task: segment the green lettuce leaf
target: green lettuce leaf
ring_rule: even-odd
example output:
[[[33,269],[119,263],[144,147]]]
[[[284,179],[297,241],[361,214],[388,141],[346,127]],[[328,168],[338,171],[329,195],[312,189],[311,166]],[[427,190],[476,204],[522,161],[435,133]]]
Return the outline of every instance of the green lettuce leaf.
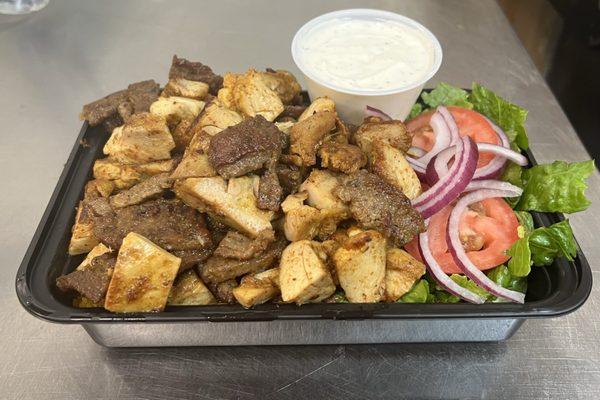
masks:
[[[537,266],[549,265],[558,257],[565,257],[571,262],[577,253],[577,247],[574,238],[573,233],[568,220],[565,220],[547,227],[536,228],[529,237],[529,243],[531,250],[532,261]]]
[[[507,266],[501,265],[488,271],[487,274],[488,278],[489,278],[497,284],[505,288],[523,293],[527,291],[527,277],[516,277],[511,275]],[[491,299],[494,302],[505,302],[505,300],[496,298],[494,295]]]
[[[490,298],[491,294],[484,289],[480,287],[474,282],[463,275],[454,274],[449,277],[454,281],[454,282],[476,294],[486,299]]]
[[[332,303],[348,303],[348,300],[344,292],[340,290],[337,290],[327,301],[327,302]]]
[[[518,203],[515,208],[519,210],[528,210],[544,212],[554,212],[571,213],[584,210],[591,204],[585,196],[585,191],[587,187],[586,180],[595,168],[593,159],[589,161],[569,163],[562,161],[556,161],[551,164],[541,164],[522,171],[522,175],[524,191]]]
[[[523,235],[519,237],[523,237],[529,235],[533,232],[534,228],[534,224],[532,216],[529,212],[523,211],[515,211],[515,215],[516,215],[519,222],[519,225],[523,227],[524,231],[524,235]]]
[[[475,110],[483,114],[489,118],[502,128],[509,137],[512,142],[516,143],[520,149],[528,149],[528,139],[524,125],[527,115],[527,110],[507,101],[488,89],[476,83],[473,83],[472,90],[469,100],[473,105]]]
[[[430,293],[429,288],[429,284],[427,280],[422,279],[413,285],[410,291],[403,295],[398,301],[402,303],[427,303]]]
[[[468,100],[469,96],[468,92],[462,89],[442,82],[437,85],[433,90],[428,93],[424,91],[421,96],[424,103],[431,108],[435,108],[440,105],[451,106],[458,106],[470,109],[473,109],[473,104]]]
[[[512,162],[508,162],[506,166],[500,179],[522,188],[523,186],[522,176],[523,168],[520,166]],[[518,203],[521,197],[512,197],[510,198],[506,198],[506,200],[513,209]]]
[[[423,105],[419,103],[415,103],[411,109],[411,110],[406,120],[410,120],[410,119],[414,118],[420,114],[424,111]]]
[[[511,275],[518,277],[523,277],[528,275],[531,270],[531,251],[529,245],[529,236],[524,236],[515,242],[507,252],[511,257],[508,263],[508,269]]]

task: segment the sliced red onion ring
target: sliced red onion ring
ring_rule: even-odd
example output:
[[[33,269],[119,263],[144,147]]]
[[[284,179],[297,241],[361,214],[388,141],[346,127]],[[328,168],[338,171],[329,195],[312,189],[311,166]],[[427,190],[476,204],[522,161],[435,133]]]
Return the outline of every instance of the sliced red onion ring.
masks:
[[[426,165],[429,161],[432,158],[441,151],[451,145],[452,137],[449,127],[444,118],[439,112],[435,112],[432,116],[429,123],[433,130],[435,135],[435,143],[432,149],[423,156],[416,160]]]
[[[451,145],[456,144],[460,140],[459,129],[454,118],[451,113],[447,108],[443,106],[438,106],[437,110],[442,116],[447,124],[451,134]]]
[[[516,186],[511,184],[507,182],[496,180],[476,180],[478,181],[472,180],[467,186],[463,192],[468,192],[481,189],[506,190],[505,191],[515,190]]]
[[[445,206],[455,200],[463,191],[471,181],[477,165],[478,157],[477,146],[470,137],[464,136],[456,145],[456,152],[455,161],[450,168],[449,172],[439,180],[429,189],[413,200],[413,207],[422,214],[424,218],[428,218],[438,212]]]
[[[443,289],[456,296],[466,301],[477,304],[483,304],[486,300],[478,295],[459,285],[450,278],[442,269],[433,256],[429,246],[429,241],[427,232],[419,234],[419,249],[428,271],[432,277]]]
[[[377,117],[383,119],[385,122],[393,119],[387,114],[381,110],[371,106],[367,105],[365,108],[365,116],[369,117],[370,116]]]
[[[459,233],[459,225],[461,216],[466,209],[470,204],[490,198],[501,197],[512,197],[519,196],[523,190],[514,185],[511,190],[503,190],[485,189],[477,190],[462,197],[457,203],[450,215],[447,228],[447,234],[448,248],[456,263],[466,276],[475,282],[479,286],[496,296],[518,303],[524,303],[525,294],[519,292],[510,290],[502,287],[490,279],[471,262],[466,253],[460,240]]]
[[[483,167],[476,170],[473,179],[484,179],[497,178],[503,167],[507,158],[519,165],[524,166],[528,164],[527,158],[519,153],[501,146],[488,143],[477,143],[479,152],[489,152],[497,155],[490,163]],[[456,150],[454,146],[450,146],[439,153],[428,163],[426,170],[426,178],[428,183],[432,185],[441,177],[448,173],[448,163],[453,157]],[[491,168],[488,167],[493,164]]]
[[[503,170],[506,163],[506,159],[500,156],[496,156],[486,165],[476,171],[473,179],[491,179],[498,178],[501,174]],[[508,138],[504,131],[491,121],[487,117],[483,116],[490,125],[495,132],[500,141],[500,145],[505,148],[510,149],[510,143]]]
[[[420,157],[424,156],[427,152],[423,149],[418,147],[413,146],[408,150],[407,154],[414,157]]]

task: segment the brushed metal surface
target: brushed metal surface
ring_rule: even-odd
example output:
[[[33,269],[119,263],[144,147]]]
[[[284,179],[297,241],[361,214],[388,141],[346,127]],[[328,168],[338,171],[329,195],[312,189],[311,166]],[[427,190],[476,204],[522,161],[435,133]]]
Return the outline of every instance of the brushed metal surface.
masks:
[[[597,398],[600,391],[600,293],[597,285],[587,303],[579,311],[563,318],[527,321],[507,343],[310,346],[109,350],[95,344],[81,327],[49,324],[32,318],[19,305],[13,289],[15,272],[57,180],[80,125],[76,117],[82,104],[136,80],[151,78],[164,82],[172,53],[207,62],[220,72],[244,70],[247,66],[288,68],[297,74],[288,49],[293,32],[308,19],[327,11],[358,6],[380,8],[399,12],[421,21],[438,36],[444,49],[444,64],[433,83],[443,80],[463,87],[475,79],[497,90],[502,95],[530,109],[527,126],[536,158],[540,163],[556,159],[579,160],[588,157],[574,131],[494,1],[468,0],[276,1],[80,1],[52,0],[46,10],[24,17],[0,17],[0,174],[3,192],[0,198],[0,322],[0,399],[51,399],[290,398],[362,399],[367,398]],[[595,173],[587,194],[594,203],[587,212],[569,217],[597,278],[600,256],[597,231],[600,224],[600,176]]]
[[[522,324],[524,320],[510,319],[495,319],[479,320],[457,319],[435,320],[424,320],[374,321],[365,320],[343,321],[330,320],[312,321],[289,321],[212,323],[208,322],[164,324],[158,323],[134,324],[85,324],[84,328],[97,343],[109,347],[135,347],[210,346],[279,345],[304,345],[398,343],[441,342],[478,342],[507,340]]]

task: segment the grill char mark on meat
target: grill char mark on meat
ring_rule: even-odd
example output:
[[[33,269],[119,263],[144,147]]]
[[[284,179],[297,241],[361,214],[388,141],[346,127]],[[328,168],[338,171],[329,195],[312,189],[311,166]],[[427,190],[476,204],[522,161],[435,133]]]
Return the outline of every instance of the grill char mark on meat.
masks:
[[[199,62],[192,62],[174,55],[172,61],[169,73],[169,79],[180,78],[195,81],[203,82],[208,84],[212,95],[217,95],[218,91],[222,86],[223,82],[223,78],[219,75],[215,74],[210,67]]]

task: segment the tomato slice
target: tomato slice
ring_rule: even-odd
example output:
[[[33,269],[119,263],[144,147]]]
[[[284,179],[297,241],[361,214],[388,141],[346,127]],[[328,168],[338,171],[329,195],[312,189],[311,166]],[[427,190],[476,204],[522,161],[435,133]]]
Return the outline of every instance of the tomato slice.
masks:
[[[453,116],[459,129],[460,137],[469,136],[476,142],[498,144],[500,143],[499,138],[488,121],[482,115],[475,111],[460,107],[454,106],[448,106],[447,108]],[[431,150],[435,142],[435,135],[430,127],[429,122],[434,111],[428,111],[407,122],[406,125],[407,129],[413,136],[412,145],[418,147],[422,148],[427,151]],[[488,164],[495,156],[489,153],[481,153],[478,162],[478,168]]]
[[[481,210],[475,211],[470,209],[461,216],[459,232],[463,245],[477,247],[467,248],[467,255],[476,267],[482,270],[493,268],[507,261],[509,258],[505,253],[518,239],[517,229],[519,224],[515,214],[506,202],[500,198],[493,198],[480,201]],[[431,217],[427,232],[433,256],[446,274],[463,273],[449,252],[446,237],[447,222],[454,205],[449,205]],[[416,238],[404,247],[414,257],[422,261]]]

